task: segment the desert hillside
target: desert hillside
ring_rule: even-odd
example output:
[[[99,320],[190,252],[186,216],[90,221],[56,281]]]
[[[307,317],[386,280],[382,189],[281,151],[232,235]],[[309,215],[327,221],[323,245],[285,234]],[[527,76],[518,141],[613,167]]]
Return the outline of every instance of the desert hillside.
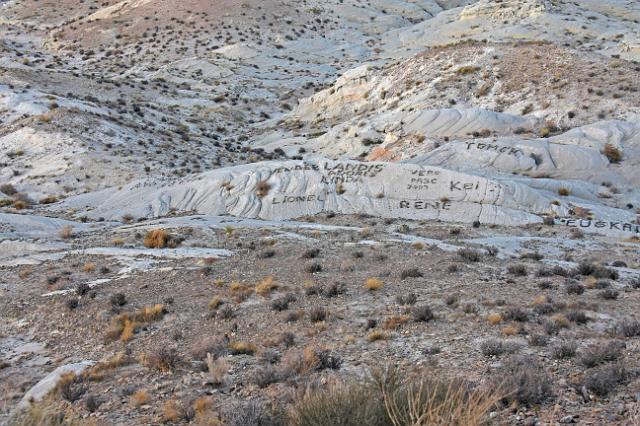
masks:
[[[199,425],[536,425],[575,424],[640,425],[640,3],[630,0],[210,0],[0,0],[0,425],[48,425],[194,424]]]

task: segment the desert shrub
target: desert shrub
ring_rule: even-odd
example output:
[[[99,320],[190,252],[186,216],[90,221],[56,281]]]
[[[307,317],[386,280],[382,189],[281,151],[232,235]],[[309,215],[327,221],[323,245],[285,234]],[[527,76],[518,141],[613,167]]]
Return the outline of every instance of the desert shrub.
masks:
[[[259,282],[255,287],[255,292],[260,295],[264,297],[269,296],[271,292],[278,288],[278,285],[274,281],[274,276],[269,276]]]
[[[509,265],[507,269],[507,272],[512,275],[519,276],[527,276],[527,270],[525,266],[526,265],[519,264],[515,265]]]
[[[117,308],[120,307],[124,306],[127,302],[126,297],[124,293],[115,293],[110,296],[110,302],[112,306]]]
[[[169,234],[166,230],[162,229],[155,229],[148,231],[143,240],[143,245],[148,248],[153,248],[160,249],[169,247],[170,248],[174,248],[178,246],[181,240]]]
[[[482,258],[482,254],[480,251],[468,248],[462,248],[457,251],[458,256],[463,260],[467,262],[479,262]]]
[[[388,330],[393,330],[399,328],[405,324],[410,320],[410,317],[402,315],[400,316],[393,316],[386,319],[384,323],[384,328]]]
[[[79,300],[76,298],[71,298],[66,301],[66,305],[69,310],[75,310],[79,305]]]
[[[18,193],[17,192],[16,188],[11,184],[8,183],[0,185],[0,192],[1,192],[8,196],[12,196]]]
[[[595,344],[590,346],[580,353],[578,360],[584,366],[588,368],[594,367],[598,365],[617,360],[622,357],[622,351],[626,346],[623,342],[615,341],[610,341],[605,344]]]
[[[570,310],[572,311],[567,312],[566,316],[569,321],[574,322],[578,324],[583,324],[587,323],[590,319],[583,311],[575,310]]]
[[[227,320],[232,319],[236,317],[236,311],[232,306],[228,305],[225,305],[217,311],[217,317]]]
[[[180,361],[180,358],[176,350],[172,348],[168,348],[163,346],[154,351],[154,352],[147,356],[146,361],[147,366],[151,368],[159,371],[165,373],[173,371]]]
[[[618,148],[611,144],[608,143],[604,145],[604,147],[602,153],[608,159],[610,163],[617,163],[621,162],[622,158],[623,158],[622,153]]]
[[[294,402],[289,419],[291,426],[323,426],[329,424],[339,426],[371,425],[376,426],[422,424],[440,426],[457,424],[464,425],[479,424],[483,422],[488,411],[499,399],[498,393],[474,387],[460,379],[445,379],[436,374],[407,375],[395,366],[371,370],[364,379],[356,379],[337,383],[323,389],[310,388]]]
[[[292,294],[288,294],[286,295],[275,299],[271,302],[271,306],[273,310],[279,311],[283,311],[288,309],[290,303],[296,300],[295,296]]]
[[[567,294],[571,294],[580,295],[584,293],[585,289],[584,285],[574,281],[570,281],[570,282],[566,284],[566,290]]]
[[[370,291],[375,291],[381,289],[383,286],[383,282],[380,280],[376,278],[369,278],[365,281],[364,286],[364,288]]]
[[[314,248],[304,251],[301,257],[304,259],[310,259],[318,257],[320,254],[320,249],[316,248]]]
[[[505,360],[495,373],[493,381],[496,385],[500,386],[507,396],[503,399],[507,401],[515,401],[522,404],[529,405],[540,404],[544,402],[552,396],[552,380],[539,361],[533,357],[521,356],[512,356]]]
[[[551,355],[553,359],[565,359],[574,357],[577,349],[577,344],[573,341],[566,341],[558,343],[551,348]]]
[[[207,359],[207,354],[210,354],[217,358],[228,354],[228,341],[223,336],[212,336],[198,339],[191,347],[191,354],[194,359],[203,361]]]
[[[317,273],[322,271],[322,266],[320,263],[314,262],[306,265],[305,266],[304,271],[305,269],[305,272],[313,274],[313,273]]]
[[[256,370],[254,372],[252,376],[252,382],[261,388],[265,388],[271,384],[279,382],[282,378],[280,372],[274,367],[270,365],[260,367]]]
[[[387,333],[381,330],[372,330],[366,337],[367,341],[371,342],[375,342],[381,340],[388,340],[391,336]]]
[[[278,414],[273,411],[258,399],[252,399],[248,401],[228,405],[222,412],[222,419],[225,425],[232,426],[247,426],[251,425],[260,426],[279,426],[283,424],[282,420]]]
[[[87,389],[85,385],[82,382],[82,377],[71,372],[62,375],[55,387],[53,393],[58,395],[65,400],[72,403],[80,399]]]
[[[320,322],[325,320],[327,316],[327,312],[325,308],[318,306],[316,306],[311,309],[308,314],[309,319],[313,322]]]
[[[640,336],[640,321],[633,319],[627,318],[620,321],[615,325],[614,329],[615,333],[621,336],[627,337],[627,338]]]
[[[256,194],[261,198],[265,196],[270,192],[271,186],[266,180],[261,180],[263,181],[258,181],[256,184]]]
[[[503,318],[501,314],[499,313],[494,313],[496,312],[488,314],[487,317],[487,321],[492,325],[496,325],[502,322],[503,320]]]
[[[257,257],[260,259],[266,259],[274,257],[276,253],[275,250],[267,249],[268,250],[264,250],[258,253]]]
[[[280,356],[275,350],[269,349],[265,349],[260,355],[260,361],[267,364],[275,364],[279,362],[281,357]]]
[[[336,282],[333,283],[323,287],[321,293],[324,297],[329,298],[331,298],[336,297],[345,293],[346,291],[344,284]]]
[[[552,313],[556,311],[556,307],[553,303],[547,302],[543,303],[541,303],[536,305],[533,309],[536,314],[541,315],[547,315]]]
[[[548,281],[542,281],[538,283],[538,288],[543,289],[541,290],[546,290],[554,288],[554,286],[552,282]]]
[[[427,322],[435,318],[432,309],[427,305],[420,305],[422,306],[417,306],[412,309],[413,317],[415,321],[420,322]]]
[[[86,294],[90,291],[91,288],[90,288],[89,284],[85,283],[81,283],[76,286],[75,291],[78,296],[82,296]]]
[[[257,348],[255,344],[249,342],[243,341],[234,341],[230,343],[228,347],[231,354],[236,355],[252,355],[256,352]]]
[[[411,293],[404,294],[400,294],[396,296],[396,303],[399,305],[414,305],[418,301],[418,297],[415,293],[411,292]]]
[[[502,340],[498,339],[491,338],[486,340],[485,340],[480,343],[480,349],[483,355],[488,356],[497,356],[501,355],[505,353],[511,353],[517,351],[519,347],[517,344],[510,342],[506,342]]]
[[[615,300],[619,297],[619,292],[616,290],[609,288],[608,288],[600,292],[599,296],[604,299],[607,300]]]
[[[619,385],[623,383],[626,379],[628,374],[626,368],[623,363],[619,362],[616,363],[608,364],[588,370],[585,374],[584,380],[584,384],[587,389],[597,395],[603,397],[607,395]]]
[[[528,341],[531,346],[542,347],[547,346],[547,345],[549,341],[549,337],[545,335],[541,334],[532,334],[531,336],[530,334]]]
[[[546,277],[553,276],[554,274],[552,269],[548,267],[542,266],[538,268],[535,275],[538,277]]]
[[[504,319],[513,321],[522,322],[527,322],[529,318],[529,315],[527,311],[519,307],[512,306],[512,307],[507,308],[503,315]]]
[[[70,225],[64,225],[60,230],[58,234],[60,238],[67,239],[73,238],[74,234],[73,227]]]
[[[601,265],[597,265],[589,262],[581,262],[578,266],[575,271],[576,274],[586,276],[592,276],[598,278],[616,280],[620,277],[616,270]]]
[[[447,306],[451,306],[453,307],[457,306],[457,305],[459,301],[459,295],[454,293],[455,294],[450,294],[446,296],[444,301]]]
[[[402,271],[400,276],[401,280],[404,280],[408,278],[419,278],[423,276],[423,274],[416,268],[409,268],[411,269],[406,269]]]
[[[162,319],[167,310],[163,304],[157,304],[152,306],[147,306],[136,312],[123,313],[112,318],[110,326],[107,332],[107,338],[114,340],[120,339],[121,341],[126,342],[130,340],[133,336],[134,332],[146,324]]]

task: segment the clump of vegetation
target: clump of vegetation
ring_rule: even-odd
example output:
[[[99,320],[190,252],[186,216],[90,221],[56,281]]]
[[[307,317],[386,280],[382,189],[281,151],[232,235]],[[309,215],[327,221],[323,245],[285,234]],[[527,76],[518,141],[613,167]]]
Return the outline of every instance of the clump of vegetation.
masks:
[[[382,369],[371,370],[365,379],[336,383],[325,389],[309,390],[294,402],[289,419],[291,425],[297,426],[344,425],[387,425],[426,424],[440,426],[456,424],[467,425],[483,423],[489,410],[501,398],[498,392],[476,387],[460,379],[445,379],[439,375],[429,374],[408,375],[396,367],[387,367]]]
[[[622,152],[618,148],[611,144],[607,142],[604,146],[602,153],[608,159],[610,163],[616,164],[621,162],[623,157]]]
[[[432,309],[427,305],[422,305],[413,308],[412,311],[414,320],[417,322],[427,322],[435,318]]]
[[[150,401],[150,396],[148,392],[144,389],[139,389],[135,391],[135,392],[131,394],[130,399],[131,404],[135,407],[139,407],[146,404]]]
[[[628,374],[626,367],[622,362],[616,362],[618,363],[607,364],[588,370],[585,375],[584,380],[584,385],[588,390],[601,397],[605,397],[606,396],[619,385],[626,381]]]
[[[581,284],[575,281],[570,281],[566,286],[566,290],[567,294],[569,294],[580,295],[584,293],[585,289],[584,285]]]
[[[505,360],[495,373],[493,381],[506,395],[504,400],[508,402],[516,402],[527,405],[541,404],[552,396],[552,379],[544,369],[541,363],[536,358],[525,356],[511,356]]]
[[[417,301],[417,297],[416,293],[412,292],[410,292],[410,293],[397,295],[395,299],[397,304],[402,305],[414,305]]]
[[[419,278],[423,276],[423,274],[416,268],[409,268],[411,269],[406,269],[402,271],[400,276],[401,280],[404,280],[408,278]]]
[[[490,313],[487,317],[487,321],[492,325],[496,325],[501,323],[503,319],[502,315],[499,313]]]
[[[180,361],[180,357],[175,349],[162,346],[144,358],[145,363],[148,367],[159,371],[163,373],[167,373],[174,370]]]
[[[320,306],[316,306],[311,309],[308,314],[309,318],[312,322],[320,322],[325,320],[327,316],[327,312],[326,309]]]
[[[624,342],[614,341],[610,341],[605,344],[595,344],[590,346],[583,351],[581,353],[578,359],[581,364],[588,368],[592,368],[596,366],[617,360],[622,357],[622,351],[626,346]]]
[[[364,286],[364,288],[370,291],[375,291],[380,290],[383,286],[383,282],[380,280],[376,278],[369,278],[365,281]]]
[[[640,321],[633,319],[627,318],[617,323],[614,329],[617,334],[628,338],[640,336]]]
[[[479,262],[482,258],[482,254],[480,251],[468,248],[461,248],[463,249],[459,249],[457,253],[460,258],[467,262]]]
[[[265,197],[269,192],[271,188],[271,185],[265,180],[263,180],[256,183],[256,194],[261,198]]]
[[[181,240],[169,234],[166,230],[162,229],[155,229],[149,231],[145,236],[143,240],[143,245],[148,248],[160,249],[169,247],[170,248],[174,248],[178,246]]]
[[[135,332],[144,325],[161,319],[167,311],[165,306],[162,304],[157,304],[152,306],[148,306],[138,311],[131,313],[123,313],[112,318],[110,327],[107,333],[107,337],[112,340],[119,340],[126,342],[132,339]]]
[[[515,265],[509,265],[507,269],[507,272],[512,275],[519,276],[527,276],[527,270],[525,266],[526,265],[519,264]]]
[[[367,335],[366,339],[370,342],[375,342],[381,340],[387,340],[390,338],[389,334],[381,330],[373,330]]]
[[[556,345],[551,348],[551,354],[552,358],[557,359],[563,359],[572,358],[576,355],[577,345],[574,341],[564,341]]]
[[[255,344],[249,342],[243,341],[234,341],[230,343],[228,347],[232,355],[252,355],[256,352],[257,348]]]
[[[273,290],[277,289],[278,285],[274,281],[274,276],[268,276],[263,280],[258,283],[255,288],[255,292],[260,295],[264,297],[265,296],[269,296]]]

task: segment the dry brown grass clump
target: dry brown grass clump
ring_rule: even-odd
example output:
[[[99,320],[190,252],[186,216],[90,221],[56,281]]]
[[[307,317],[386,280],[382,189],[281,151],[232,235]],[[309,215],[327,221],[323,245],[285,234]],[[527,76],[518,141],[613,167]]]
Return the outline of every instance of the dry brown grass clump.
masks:
[[[255,292],[261,296],[266,297],[270,295],[272,291],[278,288],[278,285],[274,281],[274,276],[269,276],[258,283],[255,288]]]
[[[145,324],[156,321],[162,318],[166,312],[166,307],[162,304],[158,304],[151,306],[147,306],[139,311],[132,313],[123,313],[112,318],[110,327],[107,333],[107,338],[114,340],[119,340],[126,342],[132,339],[135,331]]]
[[[143,243],[145,247],[150,248],[157,248],[159,249],[167,247],[170,237],[169,233],[163,229],[155,229],[148,232],[144,238]]]
[[[266,180],[263,180],[256,183],[256,194],[261,198],[265,196],[270,192],[271,186]]]
[[[83,271],[87,273],[91,273],[95,271],[96,267],[96,264],[92,262],[88,262],[83,265]]]
[[[447,379],[438,373],[426,372],[416,375],[408,375],[397,367],[388,367],[383,369],[373,369],[365,379],[334,383],[326,388],[309,390],[294,402],[290,415],[290,424],[295,426],[335,424],[352,425],[434,425],[438,426],[451,425],[476,425],[486,423],[489,410],[502,399],[500,392],[495,389],[476,388],[460,379]]]
[[[558,189],[558,194],[561,196],[566,196],[570,195],[570,191],[569,189],[565,187],[562,187]]]
[[[218,358],[214,360],[212,353],[207,353],[207,359],[206,361],[210,380],[212,384],[216,385],[220,385],[224,384],[225,379],[229,371],[230,367],[229,362],[222,358]]]
[[[387,340],[391,337],[390,336],[389,334],[381,330],[374,330],[368,334],[366,338],[368,342],[373,342],[381,340]]]
[[[68,239],[74,237],[73,228],[71,225],[65,225],[60,229],[59,233],[59,237],[64,239]]]
[[[249,286],[238,282],[232,282],[229,288],[229,292],[232,297],[239,303],[247,299],[253,293],[253,289]]]
[[[131,405],[135,407],[139,407],[146,404],[150,401],[150,396],[146,390],[142,389],[139,389],[133,393],[130,398]]]
[[[604,155],[607,157],[610,163],[617,163],[621,162],[623,157],[622,153],[618,148],[611,144],[607,143],[604,147],[602,153]]]
[[[501,314],[497,313],[490,313],[487,317],[487,321],[492,325],[496,325],[502,322],[503,319]]]
[[[241,341],[234,341],[229,344],[229,349],[232,354],[237,355],[252,355],[256,352],[257,348],[255,344],[249,342]]]
[[[400,328],[410,320],[410,316],[393,316],[386,319],[384,324],[384,328],[388,330],[394,330]]]
[[[109,358],[101,361],[97,363],[89,369],[85,371],[82,375],[85,379],[93,381],[97,381],[102,380],[107,372],[128,364],[132,361],[124,352],[120,352]]]
[[[380,280],[376,278],[369,278],[365,281],[364,285],[365,289],[366,289],[370,291],[375,291],[381,289],[383,286],[383,282]]]

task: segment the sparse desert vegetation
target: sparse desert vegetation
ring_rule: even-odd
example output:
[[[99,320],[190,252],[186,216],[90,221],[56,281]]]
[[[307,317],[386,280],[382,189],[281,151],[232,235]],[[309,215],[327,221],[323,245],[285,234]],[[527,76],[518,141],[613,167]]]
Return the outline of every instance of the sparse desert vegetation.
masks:
[[[0,0],[0,417],[0,425],[320,425],[640,425],[640,122],[640,55],[638,33],[640,3],[632,1],[480,0],[265,0],[61,1]]]

